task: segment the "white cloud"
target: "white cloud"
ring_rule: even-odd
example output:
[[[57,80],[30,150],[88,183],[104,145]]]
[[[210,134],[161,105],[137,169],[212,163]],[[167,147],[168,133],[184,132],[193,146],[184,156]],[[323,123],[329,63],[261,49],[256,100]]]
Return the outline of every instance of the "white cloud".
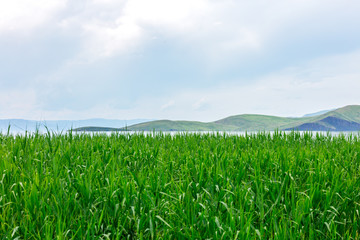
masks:
[[[155,0],[151,1],[143,0],[132,0],[127,2],[124,11],[125,16],[134,20],[142,25],[150,25],[158,27],[165,27],[169,31],[177,32],[186,30],[193,27],[200,18],[208,13],[211,3],[207,0],[175,0],[171,1],[167,0]]]
[[[34,34],[39,40],[36,44],[51,44],[55,37],[42,34],[42,28],[58,30],[73,50],[60,64],[39,74],[32,79],[34,90],[2,90],[0,99],[2,103],[0,117],[17,116],[29,116],[33,113],[70,118],[93,117],[94,111],[101,116],[113,116],[117,118],[178,118],[212,120],[234,114],[250,112],[285,115],[295,115],[352,103],[360,103],[357,91],[360,87],[358,63],[360,59],[360,52],[339,56],[330,56],[337,47],[342,53],[349,42],[359,39],[354,27],[359,24],[358,1],[339,1],[283,0],[271,1],[257,0],[253,1],[237,0],[86,0],[82,1],[48,0],[11,0],[0,3],[0,37],[9,32]],[[115,81],[135,81],[140,87],[152,79],[158,80],[153,84],[160,89],[160,96],[151,96],[151,89],[144,100],[135,91],[126,95],[138,99],[134,108],[124,110],[105,105],[110,97],[100,94],[114,94],[115,103],[119,100],[113,90]],[[44,102],[48,95],[56,95],[55,102],[67,95],[76,95],[78,89],[88,92],[101,92],[98,97],[106,99],[100,107],[78,104],[80,111],[62,110],[56,113],[42,109],[36,101],[41,97]],[[171,71],[157,74],[143,66],[153,61],[166,62],[168,57],[182,69],[190,70],[183,75],[194,81],[194,85],[190,80],[182,86],[171,83]],[[296,51],[311,52],[330,36],[339,37],[339,45],[328,41],[322,53],[307,56],[305,60],[288,67],[287,59],[293,60],[297,58],[289,53],[304,38],[308,41]],[[32,41],[27,45],[33,52],[30,58],[26,50],[16,57],[42,62],[44,58],[36,58],[38,48],[31,48]],[[148,59],[131,62],[120,55],[129,53],[148,54]],[[157,48],[151,48],[154,41],[158,47],[166,45],[166,49],[175,48],[174,53],[167,54],[159,53],[160,59],[156,59]],[[113,56],[119,64],[119,68],[104,67]],[[255,72],[249,81],[242,72],[249,66]],[[260,72],[272,64],[272,60],[279,62],[276,69]],[[56,49],[50,54],[39,51],[39,56],[57,54],[65,49]],[[143,71],[153,75],[148,78],[133,71]],[[3,76],[11,76],[11,71],[4,71]],[[92,94],[84,94],[84,102],[92,102],[85,99]],[[326,54],[326,58],[310,59]],[[312,49],[307,47],[313,43],[318,44]],[[352,51],[356,44],[352,44],[347,50]],[[14,56],[14,66],[19,63]],[[26,40],[19,38],[20,45]],[[118,69],[127,67],[128,72]],[[104,82],[98,80],[104,75]],[[172,94],[165,94],[169,88]],[[20,69],[27,66],[15,66]],[[257,60],[264,61],[258,65]],[[342,36],[342,31],[348,35]],[[31,80],[24,78],[23,82]]]
[[[330,109],[351,104],[360,104],[360,96],[358,92],[360,88],[360,71],[356,65],[360,60],[360,51],[353,53],[317,59],[304,65],[283,70],[274,73],[260,78],[248,84],[244,84],[240,82],[229,84],[219,84],[215,87],[189,90],[171,91],[168,95],[150,96],[138,98],[133,107],[126,109],[120,109],[105,101],[86,109],[73,110],[63,109],[55,111],[39,109],[35,90],[26,89],[9,92],[0,91],[0,118],[16,117],[21,118],[39,119],[41,117],[45,119],[80,119],[98,117],[125,119],[141,118],[158,119],[178,119],[208,121],[212,121],[232,115],[247,113],[252,113],[285,116],[301,116],[307,113],[326,109]]]
[[[197,101],[192,105],[192,109],[195,110],[203,110],[207,105],[207,101],[205,97],[202,97],[201,99]]]
[[[208,4],[207,0],[199,0],[193,1],[187,0],[177,1],[156,0],[152,1],[142,0],[132,0],[123,2],[122,6],[117,6],[118,10],[114,13],[114,9],[108,9],[108,4],[100,4],[96,1],[88,6],[88,12],[92,12],[96,8],[105,14],[95,15],[90,15],[86,12],[82,13],[82,17],[71,18],[63,21],[62,27],[69,27],[74,28],[73,24],[79,24],[85,35],[85,53],[83,53],[86,58],[98,58],[109,57],[133,50],[145,43],[145,40],[156,39],[156,35],[153,31],[163,34],[187,34],[196,22],[196,18],[200,18],[203,12],[207,12]],[[115,3],[112,1],[107,2],[111,5]]]
[[[38,108],[36,93],[33,89],[18,89],[16,90],[6,90],[0,91],[0,118],[22,118],[25,116],[29,117],[33,115],[34,111]]]
[[[132,115],[137,112],[142,116],[149,118],[164,118],[193,120],[212,121],[232,115],[249,113],[285,116],[301,116],[307,113],[321,110],[334,108],[352,104],[360,104],[360,96],[358,92],[360,88],[360,72],[355,63],[360,61],[360,51],[349,54],[334,56],[330,58],[321,58],[308,63],[298,68],[289,68],[258,79],[253,82],[248,84],[234,83],[226,85],[222,84],[216,87],[190,91],[183,91],[171,95],[172,102],[176,102],[176,105],[164,112],[156,110],[156,106],[160,106],[163,97],[144,100],[139,100],[136,108],[126,114]],[[201,108],[206,105],[206,109]]]
[[[38,0],[34,1],[24,0],[12,0],[10,1],[2,1],[0,5],[0,35],[4,32],[15,32],[30,31],[37,27],[48,23],[47,21],[53,17],[55,13],[59,11],[64,8],[66,4],[66,0]]]
[[[230,1],[218,2],[207,0],[156,0],[152,1],[142,0],[123,1],[119,2],[109,0],[105,2],[95,1],[89,2],[84,9],[75,16],[71,15],[61,20],[59,25],[64,29],[74,29],[83,33],[84,49],[83,58],[98,58],[109,57],[128,52],[147,44],[152,40],[157,39],[163,40],[170,39],[175,42],[181,42],[186,45],[198,47],[200,52],[206,52],[215,55],[222,51],[232,52],[237,49],[243,50],[254,49],[258,50],[262,43],[260,32],[249,22],[236,12],[232,12],[229,17],[226,12],[235,7],[239,8],[240,12],[248,14],[241,8],[246,3],[235,4]]]
[[[116,54],[122,53],[137,46],[143,34],[142,30],[133,20],[124,18],[120,18],[110,24],[98,23],[86,24],[82,27],[87,37],[89,37],[86,46],[86,57],[90,57],[101,58],[114,56]]]
[[[170,101],[166,103],[160,107],[161,111],[167,110],[168,109],[174,106],[175,105],[175,101],[171,100]]]
[[[51,24],[54,29],[59,27],[63,30],[69,30],[69,34],[81,34],[83,43],[83,50],[80,57],[84,59],[110,57],[139,48],[149,43],[151,39],[164,39],[168,38],[194,48],[205,60],[214,61],[223,61],[234,53],[238,54],[263,50],[264,45],[268,44],[279,32],[295,23],[305,20],[306,25],[314,20],[314,16],[322,17],[322,12],[329,11],[340,4],[336,2],[331,4],[326,1],[293,1],[289,2],[283,0],[268,2],[262,0],[252,1],[239,1],[229,0],[223,1],[199,0],[122,0],[93,0],[74,2],[63,0],[39,0],[35,1],[23,0],[13,0],[2,3],[0,9],[0,31],[17,31],[30,30],[42,25]],[[56,14],[62,11],[62,16]]]

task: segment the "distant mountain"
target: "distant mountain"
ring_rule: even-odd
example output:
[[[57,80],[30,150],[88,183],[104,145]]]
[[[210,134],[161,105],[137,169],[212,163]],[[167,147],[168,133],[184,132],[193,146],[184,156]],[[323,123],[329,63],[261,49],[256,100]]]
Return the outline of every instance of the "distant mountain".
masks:
[[[312,117],[300,124],[284,129],[287,130],[294,129],[298,130],[319,131],[360,131],[360,105],[351,105],[345,107],[334,110],[318,116]]]
[[[317,116],[327,113],[331,111],[332,111],[337,109],[333,109],[329,110],[325,110],[313,113],[307,114],[306,114],[302,117],[310,117]]]
[[[154,130],[161,131],[227,131],[236,130],[236,126],[231,126],[215,123],[217,122],[211,122],[207,123],[194,121],[179,121],[161,120],[157,120],[159,121],[154,121],[137,124],[128,127],[127,129],[133,131],[150,131]]]
[[[233,116],[218,120],[219,121],[204,123],[205,122],[187,121],[178,121],[162,120],[146,122],[129,126],[126,130],[139,131],[150,131],[154,130],[159,131],[258,131],[285,130],[319,131],[360,131],[360,106],[356,105],[352,105],[330,111],[322,114],[309,117],[291,118],[262,115],[246,114]]]
[[[139,123],[151,121],[152,120],[146,119],[119,120],[109,119],[93,118],[95,119],[77,120],[59,120],[43,121],[39,121],[19,119],[4,119],[0,120],[0,132],[6,132],[10,124],[10,132],[21,132],[25,131],[34,132],[37,128],[41,132],[46,132],[48,128],[51,131],[55,131],[59,132],[64,131],[71,129],[79,128],[89,126],[105,127],[110,128],[121,128]]]
[[[250,115],[246,114],[242,115],[233,116],[226,118],[213,122],[203,123],[205,122],[185,121],[179,121],[161,120],[142,123],[133,125],[128,127],[127,129],[133,131],[150,131],[154,130],[159,131],[251,131],[268,130],[283,129],[294,125],[297,123],[301,123],[298,118],[287,118],[271,116],[261,115]]]
[[[80,120],[38,121],[18,119],[8,119],[0,120],[0,132],[6,132],[9,126],[11,127],[11,132],[22,132],[26,130],[31,132],[37,129],[41,132],[46,132],[47,130],[59,132],[71,129],[75,131],[146,131],[238,131],[260,131],[283,130],[320,131],[360,131],[360,105],[351,105],[345,107],[329,111],[324,111],[312,114],[305,115],[304,117],[297,118],[281,117],[264,115],[246,114],[232,116],[212,122],[186,121],[156,120],[141,119],[125,120],[94,119]]]
[[[344,120],[344,119],[339,118],[331,116],[327,117],[317,121],[304,123],[300,125],[290,128],[284,130],[291,130],[293,129],[303,131],[360,131],[360,124],[356,122]]]

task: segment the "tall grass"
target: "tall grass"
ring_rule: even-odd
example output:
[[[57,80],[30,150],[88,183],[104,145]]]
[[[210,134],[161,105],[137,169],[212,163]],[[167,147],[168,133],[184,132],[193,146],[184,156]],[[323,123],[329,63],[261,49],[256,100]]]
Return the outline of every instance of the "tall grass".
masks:
[[[152,135],[136,134],[113,134],[109,136],[101,134],[74,134],[70,132],[65,134],[50,134],[0,135],[0,239],[201,239],[360,239],[360,145],[359,136],[336,136],[294,132],[286,134],[282,132],[250,134],[243,136],[231,136],[223,134],[179,134],[174,136],[158,133]]]

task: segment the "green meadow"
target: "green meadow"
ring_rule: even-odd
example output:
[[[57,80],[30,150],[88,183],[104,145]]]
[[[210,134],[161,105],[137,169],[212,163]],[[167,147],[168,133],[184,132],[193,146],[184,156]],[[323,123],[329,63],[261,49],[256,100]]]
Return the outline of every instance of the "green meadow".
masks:
[[[216,133],[187,133],[173,135],[160,133],[144,134],[114,133],[110,135],[102,134],[81,134],[69,132],[64,134],[45,134],[35,133],[22,135],[0,134],[0,239],[360,239],[360,135],[338,135],[291,132],[259,133],[239,136]]]

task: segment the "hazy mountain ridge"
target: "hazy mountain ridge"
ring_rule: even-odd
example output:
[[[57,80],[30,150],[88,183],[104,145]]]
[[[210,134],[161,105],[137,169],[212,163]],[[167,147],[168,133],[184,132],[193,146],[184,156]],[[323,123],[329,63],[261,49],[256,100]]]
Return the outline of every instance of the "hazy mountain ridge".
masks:
[[[337,109],[333,109],[329,110],[324,110],[312,113],[306,114],[302,117],[312,117],[317,116],[328,113],[328,112],[336,110]]]
[[[133,125],[128,127],[127,130],[138,131],[150,131],[154,130],[163,131],[258,131],[285,130],[321,131],[360,131],[360,105],[351,105],[345,107],[326,112],[326,113],[309,117],[292,118],[263,115],[249,114],[238,115],[232,116],[212,122],[207,123],[191,121],[179,121],[161,120],[142,123]]]
[[[360,131],[360,105],[350,105],[330,111],[318,115],[316,114],[312,116],[295,118],[291,117],[282,117],[265,115],[249,114],[236,115],[227,117],[213,122],[185,121],[159,120],[148,120],[144,119],[124,120],[95,119],[79,120],[74,121],[70,120],[52,121],[37,121],[17,119],[12,119],[0,120],[0,131],[5,132],[9,125],[19,131],[33,131],[37,128],[41,131],[47,131],[46,128],[52,131],[65,131],[72,129],[75,131],[165,131],[261,131],[284,130],[319,131]]]
[[[121,120],[112,119],[92,118],[94,119],[76,120],[61,120],[39,121],[35,120],[15,119],[0,119],[0,132],[7,132],[9,125],[12,132],[18,132],[27,131],[31,132],[37,129],[41,132],[46,132],[47,130],[54,131],[66,131],[71,129],[75,129],[89,126],[93,126],[109,128],[121,128],[135,124],[145,122],[152,121],[149,119],[143,119]]]

